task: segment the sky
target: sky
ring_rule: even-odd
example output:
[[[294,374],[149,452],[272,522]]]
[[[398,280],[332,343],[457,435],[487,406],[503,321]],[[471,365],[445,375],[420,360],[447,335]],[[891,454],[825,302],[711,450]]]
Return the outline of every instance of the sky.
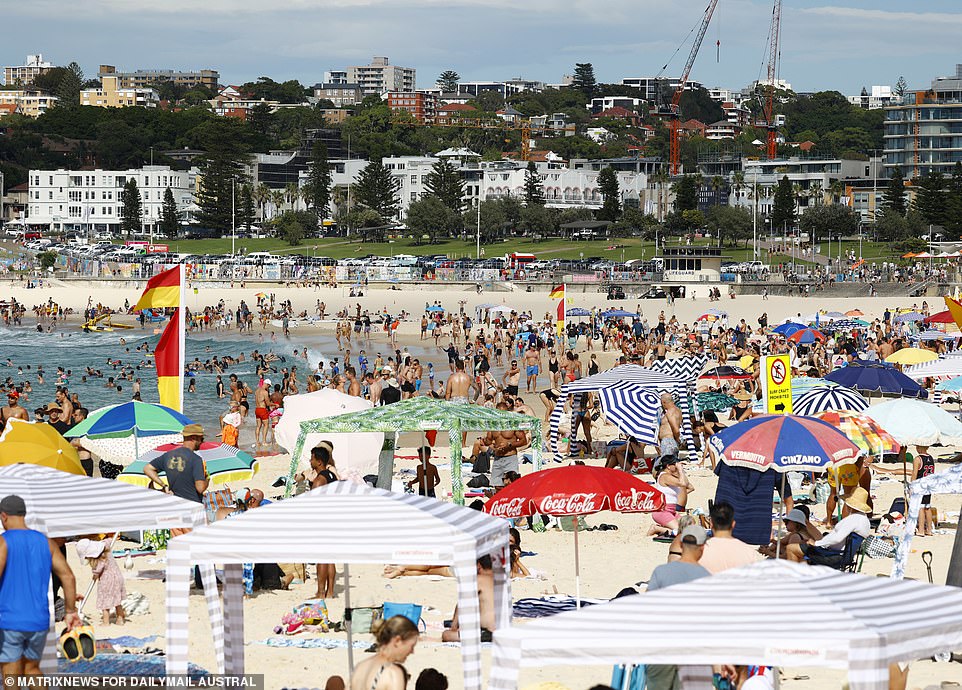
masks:
[[[325,71],[369,63],[373,55],[390,57],[391,63],[416,68],[419,88],[431,87],[440,72],[453,68],[464,81],[506,79],[519,76],[556,84],[579,62],[591,62],[600,82],[618,82],[625,76],[654,76],[670,60],[666,74],[678,76],[689,54],[692,31],[700,22],[709,0],[82,0],[2,0],[4,39],[0,44],[0,64],[20,65],[28,54],[42,53],[54,65],[77,61],[89,77],[95,77],[100,64],[112,64],[123,70],[155,68],[220,70],[222,83],[239,84],[265,75],[280,81],[294,78],[309,86],[322,80]],[[783,0],[780,75],[797,91],[836,90],[855,95],[864,85],[893,84],[903,74],[910,88],[927,88],[934,77],[953,73],[962,51],[955,50],[962,27],[962,4],[956,0]],[[690,77],[706,85],[738,89],[765,75],[772,0],[720,0]]]

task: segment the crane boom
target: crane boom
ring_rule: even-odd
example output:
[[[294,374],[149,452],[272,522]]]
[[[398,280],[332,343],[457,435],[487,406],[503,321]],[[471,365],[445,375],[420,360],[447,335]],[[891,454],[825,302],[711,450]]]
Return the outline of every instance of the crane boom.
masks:
[[[769,40],[770,53],[767,68],[767,74],[768,90],[765,109],[768,133],[767,140],[767,153],[769,160],[775,160],[777,152],[777,147],[774,105],[778,71],[780,32],[780,20],[782,0],[774,0],[773,12]]]
[[[669,155],[671,175],[677,175],[680,170],[680,100],[694,63],[706,33],[718,0],[710,0],[709,4],[706,9],[698,32],[695,38],[689,55],[678,85],[673,95],[669,113],[670,121]]]

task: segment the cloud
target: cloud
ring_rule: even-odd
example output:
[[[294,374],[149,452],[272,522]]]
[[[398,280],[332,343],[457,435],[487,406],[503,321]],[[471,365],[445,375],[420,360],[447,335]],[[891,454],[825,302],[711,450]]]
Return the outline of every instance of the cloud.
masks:
[[[922,24],[941,26],[947,24],[962,25],[962,14],[943,12],[911,12],[836,6],[821,6],[823,7],[801,8],[795,11],[800,13],[827,17],[848,19],[858,23],[869,22],[882,22],[898,24],[900,28],[920,29]],[[873,28],[865,24],[861,24],[867,28]]]

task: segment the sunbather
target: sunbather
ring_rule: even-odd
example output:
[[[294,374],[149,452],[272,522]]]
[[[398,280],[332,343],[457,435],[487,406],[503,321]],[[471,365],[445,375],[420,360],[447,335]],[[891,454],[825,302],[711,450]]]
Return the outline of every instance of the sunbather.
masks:
[[[491,634],[495,629],[494,600],[494,584],[492,560],[490,556],[482,556],[477,562],[477,575],[480,616],[480,624],[483,640]],[[450,628],[442,633],[442,642],[460,642],[460,632],[457,606],[455,607]]]

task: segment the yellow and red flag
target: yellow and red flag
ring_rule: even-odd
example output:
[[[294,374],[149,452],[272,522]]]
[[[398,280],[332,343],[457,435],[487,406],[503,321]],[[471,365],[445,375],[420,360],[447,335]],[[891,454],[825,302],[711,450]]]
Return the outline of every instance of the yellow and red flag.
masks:
[[[943,298],[947,308],[957,325],[962,329],[962,303],[947,296]]]
[[[176,266],[149,279],[144,291],[134,308],[136,310],[152,308],[181,307],[182,271],[182,266]]]
[[[157,275],[149,280],[141,297],[134,309],[163,308],[176,308],[159,341],[154,352],[160,404],[183,413],[183,380],[185,349],[185,305],[183,301],[184,279],[184,266],[180,265]]]
[[[563,299],[565,296],[565,284],[560,285],[555,287],[551,290],[549,294],[549,298],[556,299]]]

